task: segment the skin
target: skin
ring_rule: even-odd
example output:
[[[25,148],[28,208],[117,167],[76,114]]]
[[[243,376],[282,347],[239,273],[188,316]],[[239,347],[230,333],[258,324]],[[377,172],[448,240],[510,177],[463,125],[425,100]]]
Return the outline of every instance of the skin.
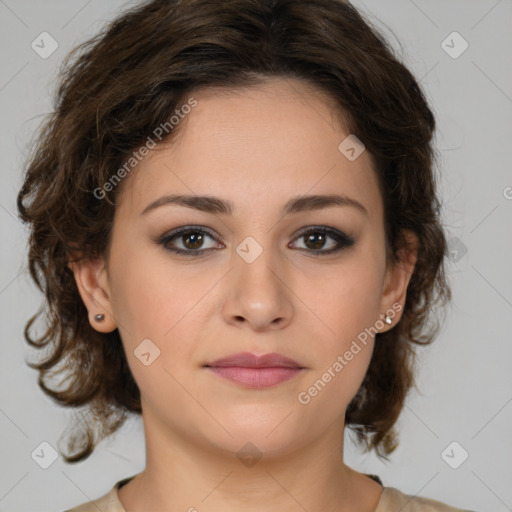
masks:
[[[296,399],[324,374],[365,328],[372,327],[393,304],[404,306],[407,287],[416,261],[414,249],[402,265],[386,266],[382,200],[368,150],[351,162],[337,148],[349,133],[337,120],[331,99],[299,80],[271,79],[263,84],[239,90],[200,90],[193,94],[199,104],[181,122],[177,136],[168,144],[160,144],[123,183],[119,192],[109,253],[104,260],[70,264],[94,329],[107,333],[118,327],[130,367],[141,392],[146,449],[146,469],[119,491],[119,498],[128,512],[139,510],[173,510],[224,511],[298,510],[355,511],[375,511],[383,487],[343,462],[343,436],[345,411],[367,372],[374,345],[374,337],[306,406]],[[277,352],[293,359],[307,368],[291,380],[266,389],[245,389],[203,368],[203,364],[242,350],[258,354]],[[235,215],[214,214],[176,205],[166,205],[140,215],[149,204],[165,194],[191,194],[216,196],[234,202]],[[216,238],[205,237],[203,246],[188,242],[188,247],[217,248],[200,256],[175,255],[156,241],[175,228],[192,225],[208,227]],[[362,203],[368,214],[347,205],[282,215],[281,207],[294,195],[342,193]],[[337,245],[330,236],[315,246],[296,234],[307,226],[330,226],[354,238],[355,244],[334,254],[314,256],[313,249],[326,250]],[[147,367],[133,354],[139,343],[148,338],[160,349],[160,356]],[[249,235],[264,249],[260,256],[250,264],[237,254],[236,248]],[[236,454],[249,440],[263,456],[252,468],[242,464]],[[187,237],[176,237],[173,247],[186,248]],[[393,328],[401,317],[398,311],[391,326],[384,324],[380,332]],[[92,317],[100,312],[107,318],[100,324]]]

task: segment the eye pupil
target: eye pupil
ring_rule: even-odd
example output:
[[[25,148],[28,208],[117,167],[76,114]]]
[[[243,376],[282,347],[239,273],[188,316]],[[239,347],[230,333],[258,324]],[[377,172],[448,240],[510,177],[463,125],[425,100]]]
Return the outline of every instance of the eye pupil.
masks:
[[[317,250],[323,246],[325,242],[325,234],[321,233],[315,233],[317,234],[313,234],[307,235],[306,240],[306,245],[311,248],[315,250]],[[311,240],[313,243],[313,247],[310,246],[309,243]]]
[[[202,245],[203,239],[203,235],[199,233],[195,233],[189,234],[191,233],[188,234],[183,236],[184,242],[185,240],[184,245],[190,249],[198,249]],[[191,244],[188,243],[189,240],[193,240]]]

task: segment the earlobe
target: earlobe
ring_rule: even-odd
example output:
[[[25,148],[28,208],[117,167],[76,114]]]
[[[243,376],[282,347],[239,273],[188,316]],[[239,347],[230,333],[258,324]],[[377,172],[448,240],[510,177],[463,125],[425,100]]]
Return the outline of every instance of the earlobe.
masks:
[[[412,232],[408,230],[403,232],[407,242],[407,247],[402,248],[399,252],[399,261],[395,265],[391,265],[387,268],[385,283],[382,294],[381,305],[381,310],[386,312],[391,311],[394,316],[390,324],[390,328],[399,322],[405,303],[408,286],[417,261],[418,237]]]
[[[100,260],[90,260],[70,261],[67,265],[73,272],[76,284],[82,300],[88,311],[89,321],[92,327],[99,332],[111,332],[117,328],[117,324],[113,315],[112,310],[110,290],[107,271],[104,261]]]

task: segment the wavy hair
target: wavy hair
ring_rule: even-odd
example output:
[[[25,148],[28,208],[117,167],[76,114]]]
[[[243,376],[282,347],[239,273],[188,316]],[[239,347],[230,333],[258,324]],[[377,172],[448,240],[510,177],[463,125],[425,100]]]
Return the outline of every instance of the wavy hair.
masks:
[[[400,262],[401,248],[407,248],[403,230],[411,230],[418,238],[417,262],[410,280],[401,320],[389,331],[377,334],[374,351],[366,376],[346,411],[346,424],[356,435],[356,441],[384,459],[399,445],[394,427],[409,390],[414,384],[416,346],[430,344],[439,331],[439,321],[432,322],[435,305],[449,301],[452,295],[445,277],[446,240],[441,223],[434,170],[437,155],[431,143],[436,121],[419,84],[375,27],[348,2],[337,0],[156,0],[140,4],[122,13],[99,33],[75,48],[67,57],[60,70],[53,109],[37,133],[24,169],[24,182],[17,199],[19,216],[30,228],[28,260],[30,274],[46,300],[24,327],[25,340],[33,347],[46,350],[45,358],[28,366],[38,370],[38,384],[46,394],[63,407],[85,407],[87,414],[71,430],[64,459],[69,463],[86,459],[101,440],[118,430],[130,413],[141,414],[140,392],[128,366],[118,330],[105,334],[92,329],[70,268],[68,255],[78,250],[84,259],[102,258],[108,249],[118,187],[112,187],[101,201],[95,194],[160,125],[167,122],[193,90],[211,87],[237,88],[257,84],[269,77],[296,78],[314,86],[333,99],[346,128],[363,142],[373,159],[384,204],[384,222],[389,261]],[[31,334],[36,319],[41,316],[47,321],[43,332],[38,336]],[[49,380],[61,376],[59,387]],[[171,141],[178,126],[165,137]]]

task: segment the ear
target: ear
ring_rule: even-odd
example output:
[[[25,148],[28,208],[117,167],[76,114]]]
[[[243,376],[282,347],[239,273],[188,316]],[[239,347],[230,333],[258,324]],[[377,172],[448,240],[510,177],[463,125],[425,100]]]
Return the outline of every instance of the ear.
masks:
[[[381,312],[391,311],[395,312],[391,324],[379,332],[384,332],[390,329],[399,322],[405,304],[407,289],[417,261],[418,239],[416,235],[410,230],[404,230],[403,233],[407,243],[407,247],[402,248],[399,252],[399,261],[395,264],[389,263],[386,272],[382,293],[380,308]]]
[[[67,265],[73,272],[76,284],[81,297],[88,311],[90,324],[97,331],[106,333],[111,332],[118,327],[112,313],[111,296],[107,269],[105,263],[102,259],[96,260],[78,260],[69,261]],[[99,314],[104,315],[104,319],[99,321],[94,317]]]

